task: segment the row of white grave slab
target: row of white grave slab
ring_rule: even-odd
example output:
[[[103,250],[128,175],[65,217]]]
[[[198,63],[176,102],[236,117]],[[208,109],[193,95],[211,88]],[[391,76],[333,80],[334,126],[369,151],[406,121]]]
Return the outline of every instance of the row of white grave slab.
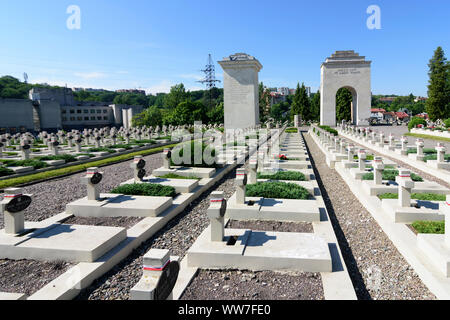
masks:
[[[418,169],[426,172],[446,181],[450,181],[450,162],[445,159],[446,149],[442,142],[438,142],[435,148],[437,155],[437,160],[429,160],[424,163],[424,140],[420,138],[416,139],[415,146],[408,146],[408,139],[404,135],[398,141],[392,133],[388,136],[382,131],[378,132],[369,128],[360,128],[348,125],[342,125],[338,130],[340,136],[354,141],[383,155],[396,158]],[[412,148],[417,149],[416,154],[408,154],[408,149]]]
[[[384,167],[382,157],[375,157],[372,162],[374,170],[374,181],[364,181],[357,179],[350,174],[349,167],[343,162],[336,163],[335,169],[340,175],[361,203],[372,215],[400,252],[414,269],[425,284],[440,299],[450,299],[450,230],[449,226],[450,208],[450,190],[431,182],[412,182],[410,170],[400,169],[394,183],[390,181],[383,181],[381,173]],[[442,221],[446,223],[445,234],[421,234],[415,235],[407,225],[417,221]],[[423,201],[411,199],[411,193],[429,193],[446,194],[446,201]],[[326,152],[325,143],[314,131],[310,130],[310,135],[322,151]],[[388,193],[398,193],[398,199],[378,199],[377,194]]]
[[[258,270],[321,272],[326,299],[357,299],[346,268],[336,270],[335,265],[344,265],[339,249],[335,250],[337,242],[318,186],[313,173],[306,148],[300,134],[282,134],[281,138],[280,149],[296,156],[304,156],[304,162],[308,165],[301,164],[297,167],[281,166],[285,161],[276,160],[278,153],[265,157],[266,151],[261,148],[257,155],[250,157],[247,170],[238,168],[235,181],[236,191],[229,200],[225,199],[223,192],[212,192],[208,214],[210,225],[202,233],[188,251],[186,258],[188,268]],[[257,172],[267,172],[271,162],[277,162],[277,171],[298,171],[305,174],[307,181],[285,181],[303,186],[311,193],[311,200],[298,200],[246,197],[246,185],[259,182],[276,181],[268,179],[257,179]],[[313,224],[314,233],[279,232],[269,232],[246,229],[231,229],[226,227],[230,220],[262,220],[286,222],[309,222]]]
[[[237,165],[237,161],[231,162],[209,172],[205,178],[185,181],[174,179],[163,179],[146,175],[144,158],[137,157],[129,164],[134,174],[133,182],[142,183],[153,182],[152,179],[160,179],[162,184],[174,186],[181,193],[173,199],[169,197],[141,197],[112,194],[101,194],[98,187],[102,179],[102,172],[97,168],[89,168],[80,181],[87,189],[87,197],[67,205],[67,211],[40,222],[25,222],[24,211],[31,202],[31,196],[22,194],[20,189],[6,189],[6,196],[2,203],[2,213],[5,218],[5,229],[0,231],[0,257],[8,259],[31,259],[48,261],[61,260],[80,263],[34,294],[30,299],[71,299],[83,288],[89,285],[96,277],[100,276],[129,254],[131,250],[147,239],[183,210],[191,202],[212,186]],[[141,216],[145,218],[129,229],[118,227],[106,227],[64,224],[65,220],[75,215],[85,217]],[[73,271],[80,277],[71,287],[67,287],[67,278],[73,279]],[[165,165],[170,164],[170,153],[167,149],[162,155]],[[199,175],[196,167],[193,174]],[[185,167],[186,172],[192,168]],[[264,139],[260,143],[267,143]],[[80,269],[86,271],[80,273]]]

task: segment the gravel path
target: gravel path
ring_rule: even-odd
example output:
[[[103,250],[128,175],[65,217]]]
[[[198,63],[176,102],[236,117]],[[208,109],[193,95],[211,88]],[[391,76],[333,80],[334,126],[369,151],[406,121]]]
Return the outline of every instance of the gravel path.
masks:
[[[321,277],[320,273],[282,273],[269,271],[255,272],[231,270],[233,271],[223,271],[201,270],[182,296],[180,300],[324,300],[324,296]]]
[[[423,283],[369,213],[353,194],[337,172],[326,165],[324,155],[309,135],[303,134],[312,157],[311,161],[335,232],[351,278],[359,299],[390,300],[402,300],[411,299],[415,300],[436,299]]]
[[[62,178],[40,183],[22,188],[24,193],[33,195],[33,200],[31,206],[25,210],[25,217],[26,221],[41,221],[52,216],[65,211],[66,204],[86,196],[86,189],[81,183],[80,179],[85,173],[81,173]],[[103,178],[100,184],[100,192],[108,192],[121,183],[129,179],[133,178],[133,173],[129,165],[132,160],[103,167],[99,170],[104,172]],[[162,166],[162,161],[161,154],[159,153],[144,157],[147,163],[146,166],[147,173],[151,173],[152,170]],[[0,229],[4,227],[2,214],[0,216]]]
[[[53,280],[70,268],[73,264],[62,261],[52,262],[46,262],[31,260],[19,260],[15,261],[9,260],[0,260],[0,292],[19,293],[23,293],[29,296],[34,293]]]
[[[81,225],[100,226],[123,227],[128,229],[136,224],[144,218],[140,217],[103,217],[99,218],[93,217],[77,217],[73,216],[63,222],[64,224]]]

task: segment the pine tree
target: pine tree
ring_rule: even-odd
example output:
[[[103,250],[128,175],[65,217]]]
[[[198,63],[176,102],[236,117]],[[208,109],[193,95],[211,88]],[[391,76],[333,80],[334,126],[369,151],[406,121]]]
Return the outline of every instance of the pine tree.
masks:
[[[311,100],[311,120],[316,121],[320,120],[320,90],[318,90],[316,94],[315,93]]]
[[[300,113],[300,86],[298,82],[295,94],[292,101],[291,110],[291,120],[293,120],[295,115],[299,115]]]
[[[426,103],[426,110],[431,120],[435,121],[439,119],[443,119],[450,118],[450,68],[443,50],[440,46],[435,50],[434,54],[429,63],[429,72],[428,99]]]
[[[347,121],[351,120],[351,108],[352,96],[351,92],[347,89],[346,88],[342,88],[337,91],[336,98],[336,116],[339,123],[342,119]]]

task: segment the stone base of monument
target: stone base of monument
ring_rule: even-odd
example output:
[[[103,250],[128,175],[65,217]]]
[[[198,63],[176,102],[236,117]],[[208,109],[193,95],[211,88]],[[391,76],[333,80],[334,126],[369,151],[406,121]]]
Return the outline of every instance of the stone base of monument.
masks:
[[[77,158],[75,159],[80,160],[88,160],[90,157],[86,155],[80,155],[75,157]]]
[[[169,174],[175,174],[186,177],[193,176],[195,176],[201,178],[209,178],[213,176],[216,172],[215,168],[192,167],[179,167],[175,166],[169,169],[163,167],[153,170],[152,175],[157,177],[162,176]]]
[[[349,157],[345,154],[338,153],[334,153],[333,156],[333,160],[337,162],[339,161],[343,161],[347,159]]]
[[[116,148],[112,150],[115,150],[117,152],[122,152],[127,150],[123,148],[118,148],[116,149]]]
[[[92,154],[96,157],[101,157],[110,155],[110,153],[108,152],[89,152]]]
[[[202,233],[187,253],[187,262],[189,267],[195,267],[213,269],[235,269],[259,271],[264,270],[285,270],[311,272],[332,272],[332,261],[328,244],[324,239],[314,234],[300,233],[266,232],[243,229],[225,229],[225,241],[215,242],[210,241],[210,225]]]
[[[357,180],[362,180],[362,177],[366,174],[370,172],[371,171],[366,170],[360,171],[358,167],[356,168],[352,168],[350,169],[350,173],[353,178]]]
[[[100,195],[101,200],[88,200],[87,197],[80,199],[66,205],[66,213],[81,217],[117,217],[121,216],[138,217],[156,217],[171,206],[174,200],[170,197],[135,196],[116,194],[110,194],[106,193]]]
[[[151,177],[146,177],[141,181],[137,182],[133,179],[128,180],[120,184],[123,185],[137,183],[151,183],[174,187],[177,193],[188,193],[192,191],[199,186],[199,181],[195,179],[171,179],[149,176]]]
[[[65,161],[63,160],[50,160],[46,161],[42,161],[48,164],[50,166],[57,166],[65,164]]]
[[[450,248],[445,242],[445,234],[417,234],[417,245],[424,255],[429,259],[430,263],[436,267],[445,277],[450,277]]]
[[[450,162],[442,162],[440,163],[436,161],[438,160],[428,160],[426,163],[426,164],[435,169],[450,170]]]
[[[398,203],[398,199],[382,199],[382,207],[388,214],[389,212],[395,223],[412,223],[416,221],[443,221],[446,215],[439,213],[439,203],[435,202],[415,200],[411,201],[412,204],[411,207],[401,207]],[[420,207],[420,209],[412,206],[417,203]]]
[[[245,204],[236,204],[236,193],[234,193],[228,202],[226,216],[228,218],[236,220],[255,220],[278,221],[303,222],[311,222],[320,221],[320,212],[316,200],[304,200],[282,199],[276,199],[253,197],[246,197]]]
[[[8,169],[10,169],[14,171],[16,173],[23,173],[27,172],[34,171],[34,167],[30,166],[18,166],[16,167],[8,167]]]
[[[43,261],[52,261],[61,260],[75,262],[94,262],[120,243],[125,240],[127,236],[125,228],[113,227],[57,224],[53,224],[45,228],[27,230],[30,232],[19,236],[5,234],[3,229],[0,232],[0,259],[7,259],[18,260],[25,259],[31,259]]]

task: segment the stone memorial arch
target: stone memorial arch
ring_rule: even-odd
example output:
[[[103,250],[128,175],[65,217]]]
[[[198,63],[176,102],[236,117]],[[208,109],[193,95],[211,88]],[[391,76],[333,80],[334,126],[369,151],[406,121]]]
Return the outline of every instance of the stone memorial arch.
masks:
[[[321,125],[336,126],[336,93],[341,88],[346,88],[352,93],[353,99],[351,108],[352,124],[360,126],[364,126],[369,124],[368,119],[370,118],[371,100],[371,61],[366,61],[364,56],[360,56],[352,50],[347,51],[337,51],[329,57],[326,60],[321,66],[321,84],[320,91],[321,95],[320,108],[320,121]]]

